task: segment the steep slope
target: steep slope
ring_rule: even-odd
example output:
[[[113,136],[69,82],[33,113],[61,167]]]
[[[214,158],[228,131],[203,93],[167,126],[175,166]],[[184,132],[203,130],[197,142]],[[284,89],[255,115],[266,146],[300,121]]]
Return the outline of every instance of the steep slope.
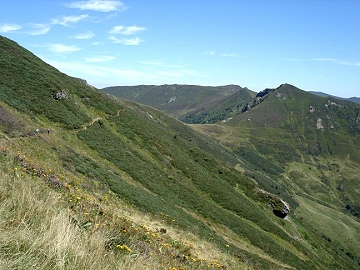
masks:
[[[349,155],[349,159],[359,162],[360,158],[357,148],[357,144],[360,134],[360,106],[351,102],[339,100],[329,97],[317,97],[288,84],[284,84],[276,89],[268,89],[259,93],[252,103],[249,110],[246,114],[240,115],[227,123],[227,125],[237,125],[242,124],[249,127],[264,128],[277,128],[299,138],[302,143],[297,145],[297,150],[306,147],[308,153],[316,156],[320,154],[325,157],[330,155],[334,156],[345,157]]]
[[[246,106],[246,112],[236,116],[230,120],[215,127],[226,130],[232,130],[232,137],[237,138],[237,142],[224,137],[218,137],[227,140],[231,149],[241,156],[249,155],[248,160],[267,171],[274,174],[285,172],[289,164],[299,162],[316,166],[319,172],[324,177],[323,181],[327,181],[322,169],[334,171],[333,173],[342,171],[341,165],[345,160],[349,163],[345,167],[356,166],[360,161],[360,151],[358,142],[360,138],[360,106],[354,103],[323,97],[315,96],[285,83],[276,89],[267,89],[260,93],[251,103]],[[353,191],[358,182],[342,179],[335,180],[335,174],[333,177],[332,190],[336,195],[332,203],[338,204],[338,200],[343,201],[343,208],[349,203],[351,205],[358,205],[357,193]],[[204,126],[208,133],[216,135],[215,128]],[[350,181],[354,188],[349,187],[345,190],[341,183]],[[302,185],[299,189],[314,193]],[[265,157],[267,161],[262,160],[261,157]]]
[[[117,97],[132,100],[154,107],[187,123],[213,123],[220,121],[238,113],[240,108],[249,101],[253,97],[255,93],[245,88],[235,85],[220,86],[216,87],[192,85],[162,85],[158,86],[150,85],[141,85],[139,86],[117,86],[104,88],[102,90]]]
[[[0,135],[2,183],[2,192],[11,191],[0,197],[1,203],[8,206],[0,211],[2,226],[0,246],[0,264],[19,269],[27,269],[32,266],[44,269],[95,269],[112,267],[103,260],[95,261],[84,253],[91,248],[77,249],[71,244],[81,243],[95,247],[100,255],[109,259],[117,268],[125,269],[148,264],[148,269],[173,268],[200,269],[217,268],[240,269],[246,268],[265,269],[273,268],[322,269],[356,268],[358,263],[357,250],[351,245],[335,245],[295,215],[291,215],[291,222],[277,217],[272,211],[283,211],[284,204],[279,197],[260,189],[250,174],[234,169],[236,158],[228,149],[195,132],[187,126],[157,110],[130,101],[119,101],[88,86],[82,81],[62,74],[10,40],[0,37],[0,58],[1,76],[0,85],[1,131]],[[35,192],[15,196],[17,184]],[[349,219],[346,224],[351,232],[357,227]],[[54,246],[52,239],[65,240]],[[311,208],[313,204],[300,197]],[[60,229],[56,224],[64,224]]]
[[[244,112],[223,123],[215,125],[193,125],[193,128],[215,138],[239,156],[247,174],[252,175],[261,187],[278,195],[290,203],[293,214],[300,218],[335,246],[341,249],[351,248],[350,255],[358,253],[359,237],[359,183],[360,149],[359,145],[360,133],[360,106],[351,102],[339,100],[329,97],[319,97],[306,92],[288,84],[284,84],[275,89],[267,89],[259,93],[255,99],[244,107]]]

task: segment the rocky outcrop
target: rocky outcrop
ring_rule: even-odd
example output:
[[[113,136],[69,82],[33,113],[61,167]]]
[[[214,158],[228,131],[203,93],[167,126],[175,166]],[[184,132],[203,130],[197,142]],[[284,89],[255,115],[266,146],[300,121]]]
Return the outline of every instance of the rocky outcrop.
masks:
[[[64,90],[60,90],[52,93],[52,96],[55,100],[60,101],[62,99],[66,99],[68,96],[65,90],[63,89]]]
[[[269,203],[269,205],[273,210],[274,215],[280,218],[285,218],[290,211],[290,208],[288,204],[284,201],[280,199],[276,200],[277,201],[271,200]]]
[[[270,89],[267,88],[267,89],[261,91],[255,96],[258,97],[263,97],[268,94],[270,94],[268,93],[274,90]]]
[[[266,98],[269,93],[274,92],[275,89],[271,89],[267,88],[267,89],[261,91],[257,93],[256,97],[253,99],[251,104],[248,103],[242,108],[241,113],[247,112],[248,111],[252,108],[256,107],[258,105]],[[279,93],[280,96],[284,95],[280,93]]]
[[[273,214],[278,217],[281,218],[285,218],[288,214],[290,212],[290,208],[289,204],[277,196],[266,191],[262,189],[259,189],[260,193],[261,195],[262,193],[262,197],[266,199],[268,203],[268,206],[273,210]]]

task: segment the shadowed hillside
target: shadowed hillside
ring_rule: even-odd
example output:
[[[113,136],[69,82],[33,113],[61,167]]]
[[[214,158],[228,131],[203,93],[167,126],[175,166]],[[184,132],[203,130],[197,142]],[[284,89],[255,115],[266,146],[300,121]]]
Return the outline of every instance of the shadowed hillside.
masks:
[[[138,86],[117,86],[104,88],[102,90],[117,97],[125,99],[132,100],[151,106],[175,117],[186,123],[214,123],[225,119],[239,113],[241,109],[255,94],[255,93],[246,88],[242,88],[236,85],[229,85],[216,87],[192,85],[163,85],[159,86],[149,85],[140,85]]]
[[[0,266],[15,269],[249,269],[354,269],[358,266],[359,236],[358,224],[348,212],[340,213],[339,209],[314,196],[304,196],[305,190],[301,193],[301,177],[293,181],[297,188],[296,192],[275,192],[264,182],[269,181],[282,187],[290,169],[289,163],[273,160],[255,147],[254,136],[245,137],[245,133],[252,134],[251,126],[244,126],[243,136],[236,135],[236,144],[224,137],[221,144],[210,130],[204,135],[158,110],[130,101],[118,100],[89,86],[83,81],[61,73],[9,39],[0,36],[0,141],[1,203]],[[325,229],[319,231],[318,224],[308,220],[310,209],[312,214],[323,213],[330,219]],[[244,119],[234,119],[222,125],[203,125],[198,127],[213,127],[221,133],[226,129],[236,132],[230,124]],[[344,242],[331,232],[345,226],[351,241]],[[294,143],[294,162],[300,163],[305,156]],[[349,167],[357,162],[356,157],[338,169],[346,168],[351,173],[356,171],[357,167]],[[323,167],[324,175],[330,175],[332,168]],[[285,201],[299,206],[294,212]],[[315,171],[315,164],[303,161]],[[263,103],[244,114],[255,112]],[[305,173],[293,167],[291,171]],[[342,221],[336,224],[335,215]]]

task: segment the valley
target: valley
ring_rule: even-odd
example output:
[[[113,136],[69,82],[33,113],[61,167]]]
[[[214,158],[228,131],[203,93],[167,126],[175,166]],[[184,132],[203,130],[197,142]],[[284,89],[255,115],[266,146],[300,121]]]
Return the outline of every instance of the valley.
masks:
[[[360,128],[360,105],[351,102],[316,96],[288,84],[259,93],[234,85],[215,87],[172,85],[127,87],[96,90],[83,81],[63,74],[11,40],[0,36],[0,141],[1,205],[0,268],[7,266],[14,269],[189,269],[357,269],[360,262],[359,198]],[[118,91],[125,91],[118,100]]]

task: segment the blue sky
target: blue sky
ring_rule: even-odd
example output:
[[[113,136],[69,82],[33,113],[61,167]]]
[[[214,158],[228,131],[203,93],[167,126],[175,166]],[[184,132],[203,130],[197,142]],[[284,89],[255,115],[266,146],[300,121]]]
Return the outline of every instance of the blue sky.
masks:
[[[0,34],[15,41],[64,73],[85,79],[91,84],[99,88],[116,85],[161,84],[184,84],[215,85],[237,84],[255,91],[260,91],[267,87],[275,87],[286,82],[305,90],[320,91],[344,97],[360,96],[360,0],[272,0],[114,0],[1,0],[0,5]]]

